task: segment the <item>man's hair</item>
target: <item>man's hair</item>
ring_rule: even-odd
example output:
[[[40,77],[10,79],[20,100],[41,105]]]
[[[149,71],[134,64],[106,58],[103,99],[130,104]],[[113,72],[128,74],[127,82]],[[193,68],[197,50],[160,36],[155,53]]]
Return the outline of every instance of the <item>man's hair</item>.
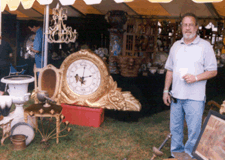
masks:
[[[198,19],[196,15],[192,13],[187,13],[183,15],[181,19],[181,24],[183,20],[185,17],[193,17],[195,20],[195,25],[198,25]]]
[[[34,20],[29,20],[27,24],[27,27],[29,27],[33,28],[35,26],[36,27],[40,26],[40,23],[38,21]]]

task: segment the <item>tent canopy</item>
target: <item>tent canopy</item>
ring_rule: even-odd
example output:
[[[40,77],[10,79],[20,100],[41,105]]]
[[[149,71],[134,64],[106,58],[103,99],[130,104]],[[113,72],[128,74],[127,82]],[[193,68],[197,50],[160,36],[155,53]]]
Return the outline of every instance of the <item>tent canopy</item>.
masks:
[[[52,9],[56,7],[57,3],[61,3],[68,11],[68,16],[77,17],[84,17],[90,14],[96,14],[105,15],[108,11],[113,10],[122,10],[128,13],[128,15],[133,16],[145,17],[163,19],[167,19],[169,18],[174,19],[178,18],[182,15],[187,12],[191,12],[195,14],[200,18],[205,19],[219,20],[223,20],[225,16],[225,0],[220,2],[212,3],[196,3],[196,1],[202,1],[204,0],[173,0],[168,3],[155,3],[149,2],[152,0],[134,0],[131,2],[127,2],[128,0],[122,0],[126,2],[120,3],[116,3],[115,0],[1,0],[1,10],[3,14],[10,14],[17,15],[17,19],[21,20],[24,19],[43,19],[45,12],[45,4],[49,4],[50,10],[50,16],[52,13]],[[95,4],[89,5],[89,2],[93,2],[96,1],[100,2],[99,4]],[[205,1],[210,1],[206,0]]]

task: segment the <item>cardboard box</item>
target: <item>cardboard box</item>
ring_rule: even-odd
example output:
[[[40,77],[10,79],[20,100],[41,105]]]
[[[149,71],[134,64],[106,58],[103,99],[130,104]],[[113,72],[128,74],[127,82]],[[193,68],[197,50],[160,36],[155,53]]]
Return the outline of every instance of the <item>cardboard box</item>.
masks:
[[[104,120],[104,109],[100,108],[92,108],[88,107],[80,106],[75,105],[61,104],[62,108],[62,113],[65,117],[66,118],[62,121],[69,121],[71,125],[72,124],[84,126],[100,127]]]

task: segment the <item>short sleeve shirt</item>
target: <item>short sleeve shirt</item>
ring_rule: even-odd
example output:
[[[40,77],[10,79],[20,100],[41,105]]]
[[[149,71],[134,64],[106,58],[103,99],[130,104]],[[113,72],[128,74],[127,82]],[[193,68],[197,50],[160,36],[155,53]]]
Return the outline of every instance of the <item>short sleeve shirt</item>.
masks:
[[[170,51],[169,56],[165,65],[165,68],[173,72],[172,89],[172,93],[175,98],[183,99],[187,99],[203,101],[205,99],[206,85],[207,80],[199,81],[190,84],[186,83],[186,81],[182,79],[182,76],[189,73],[189,74],[196,75],[200,74],[206,71],[212,71],[217,70],[217,64],[215,54],[213,49],[210,43],[207,41],[197,36],[193,42],[189,44],[185,44],[183,38],[180,40],[175,42],[173,46],[171,47]]]
[[[42,40],[43,34],[42,36],[43,33],[41,28],[39,28],[36,33],[35,38],[33,44],[33,49],[39,51],[39,54],[42,50]]]

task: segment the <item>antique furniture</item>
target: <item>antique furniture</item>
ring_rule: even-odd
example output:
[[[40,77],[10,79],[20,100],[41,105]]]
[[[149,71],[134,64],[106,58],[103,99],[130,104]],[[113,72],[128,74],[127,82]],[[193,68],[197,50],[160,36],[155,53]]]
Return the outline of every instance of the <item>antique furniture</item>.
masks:
[[[221,105],[216,102],[212,100],[211,100],[206,104],[210,106],[210,110],[214,109],[213,108],[213,106],[216,106],[219,110],[220,115],[221,114],[225,113],[225,101],[223,101],[223,103]]]
[[[37,93],[40,91],[47,91],[48,94],[51,99],[57,102],[58,106],[60,104],[59,102],[59,98],[60,94],[59,93],[61,89],[61,80],[63,68],[59,69],[50,64],[43,68],[36,68],[36,65],[34,65],[34,71],[35,83],[35,87],[31,97],[35,100],[35,104],[36,103],[40,102],[37,97]]]
[[[3,120],[0,121],[0,128],[4,129],[3,130],[2,134],[1,145],[4,145],[4,140],[10,136],[11,132],[11,123],[13,119],[12,117],[4,117]]]
[[[29,114],[30,116],[34,116],[36,118],[36,122],[35,127],[37,132],[38,128],[38,123],[37,118],[40,117],[55,117],[56,121],[56,142],[58,145],[59,141],[60,125],[60,118],[62,110],[62,107],[58,105],[54,104],[50,104],[50,105],[51,106],[47,107],[42,106],[45,104],[41,103],[39,104],[33,104],[28,107],[24,110],[24,119],[26,123],[28,119]]]
[[[107,21],[111,26],[111,27],[109,30],[110,36],[109,57],[109,72],[112,74],[119,74],[119,68],[117,58],[120,55],[122,55],[123,35],[124,31],[123,25],[126,23],[128,14],[126,12],[119,10],[111,10],[113,11],[108,11],[105,16],[105,18]]]

